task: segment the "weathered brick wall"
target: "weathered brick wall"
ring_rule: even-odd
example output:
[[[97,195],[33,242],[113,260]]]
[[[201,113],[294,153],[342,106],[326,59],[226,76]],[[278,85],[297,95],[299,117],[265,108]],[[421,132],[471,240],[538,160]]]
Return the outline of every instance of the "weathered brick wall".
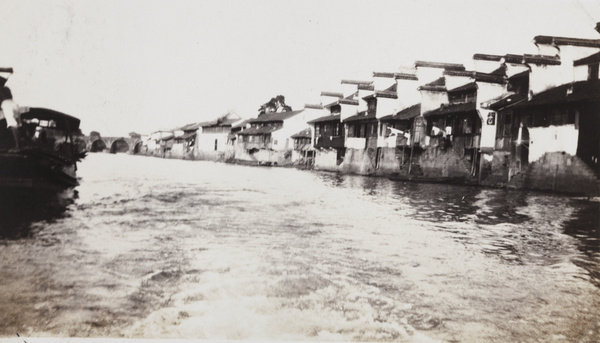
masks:
[[[492,154],[493,158],[489,165],[489,170],[486,170],[482,176],[482,184],[490,186],[501,186],[507,183],[509,179],[508,175],[510,166],[510,152],[506,151],[494,151]],[[486,166],[484,166],[484,169],[487,169]],[[484,164],[488,163],[486,160]]]
[[[381,174],[383,175],[395,173],[400,173],[400,163],[401,165],[400,156],[396,156],[396,148],[394,147],[392,148],[381,148],[377,172],[377,174]],[[408,161],[408,157],[404,160]]]
[[[545,153],[540,159],[530,164],[524,171],[512,178],[508,184],[509,187],[577,194],[598,195],[598,180],[593,170],[582,161],[579,157],[560,152]]]
[[[230,160],[234,158],[234,154],[233,150],[229,151],[215,151],[199,150],[201,151],[197,151],[194,155],[195,159],[199,160],[216,161],[222,162]]]
[[[316,152],[314,163],[314,170],[335,171],[339,171],[341,168],[341,164],[339,167],[337,164],[337,150],[321,150]]]
[[[466,168],[466,164],[470,164],[470,162],[466,162],[466,157],[462,158],[452,149],[450,148],[444,150],[437,148],[428,148],[420,155],[419,162],[421,169],[425,176],[436,177],[470,177],[470,170]]]
[[[345,155],[342,170],[343,172],[347,173],[363,175],[372,175],[375,171],[375,163],[376,149],[368,148],[370,149],[347,149]]]

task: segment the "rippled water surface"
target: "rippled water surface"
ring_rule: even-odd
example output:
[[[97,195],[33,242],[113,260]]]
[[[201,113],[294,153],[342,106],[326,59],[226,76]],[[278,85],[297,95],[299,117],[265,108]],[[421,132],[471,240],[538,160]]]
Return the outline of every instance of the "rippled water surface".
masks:
[[[343,341],[462,342],[600,342],[600,293],[599,204],[545,194],[440,185],[401,183],[384,179],[277,168],[249,167],[194,161],[169,160],[127,155],[91,154],[80,164],[78,196],[63,214],[53,216],[4,219],[0,249],[0,335],[103,337]]]

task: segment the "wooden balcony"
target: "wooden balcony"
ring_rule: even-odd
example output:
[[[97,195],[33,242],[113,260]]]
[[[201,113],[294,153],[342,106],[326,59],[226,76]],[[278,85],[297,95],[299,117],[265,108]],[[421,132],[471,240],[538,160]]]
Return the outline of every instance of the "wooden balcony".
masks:
[[[344,148],[344,137],[342,136],[320,136],[322,137],[317,137],[316,141],[315,148],[321,148],[325,149],[332,148]]]
[[[256,149],[270,149],[272,148],[272,144],[269,142],[244,142],[240,144],[243,146],[241,147],[245,150]]]

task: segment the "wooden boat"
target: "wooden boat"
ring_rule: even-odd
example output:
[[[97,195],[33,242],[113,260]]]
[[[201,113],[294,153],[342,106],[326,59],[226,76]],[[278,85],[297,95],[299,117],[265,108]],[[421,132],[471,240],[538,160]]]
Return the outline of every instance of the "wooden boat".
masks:
[[[26,108],[21,114],[22,126],[20,130],[20,147],[16,149],[4,139],[0,148],[0,193],[3,197],[16,198],[21,192],[32,191],[60,191],[77,186],[79,184],[76,174],[77,162],[86,155],[84,149],[74,139],[75,134],[79,133],[80,119],[53,110],[41,108]]]

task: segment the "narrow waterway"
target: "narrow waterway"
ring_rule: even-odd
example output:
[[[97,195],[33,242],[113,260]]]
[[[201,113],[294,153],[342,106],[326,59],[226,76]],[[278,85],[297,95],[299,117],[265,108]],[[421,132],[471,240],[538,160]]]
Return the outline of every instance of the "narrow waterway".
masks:
[[[396,182],[385,179],[281,168],[249,167],[198,161],[173,160],[129,155],[91,154],[80,165],[78,195],[64,213],[22,214],[4,220],[0,242],[0,335],[101,337],[343,341],[449,342],[600,342],[600,204],[581,202],[563,196],[481,188]]]

